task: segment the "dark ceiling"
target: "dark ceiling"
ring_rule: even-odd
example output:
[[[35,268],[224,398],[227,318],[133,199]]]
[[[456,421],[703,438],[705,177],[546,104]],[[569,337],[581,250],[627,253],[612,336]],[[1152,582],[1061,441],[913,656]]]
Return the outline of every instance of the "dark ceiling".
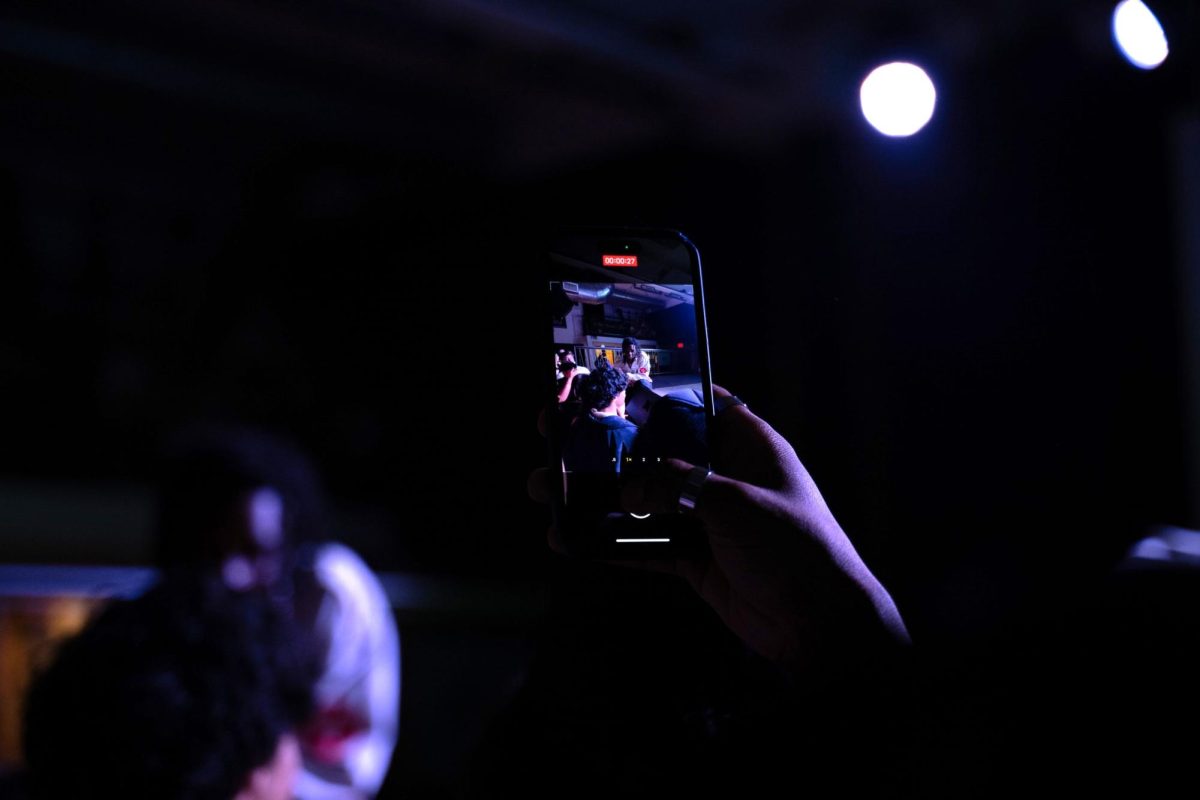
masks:
[[[63,112],[64,102],[100,101],[105,92],[123,88],[147,104],[166,103],[247,126],[267,124],[412,153],[508,175],[553,169],[569,162],[681,141],[744,147],[767,146],[796,131],[834,130],[857,124],[856,89],[866,70],[885,57],[916,57],[939,77],[976,71],[1005,50],[1026,47],[1031,36],[1052,35],[1068,59],[1112,61],[1106,5],[1085,0],[1050,4],[1021,2],[847,2],[823,6],[770,1],[696,7],[686,3],[382,2],[238,3],[234,2],[104,3],[82,7],[40,3],[7,14],[0,28],[0,48],[18,85],[35,89],[30,115]],[[127,135],[127,120],[98,112],[87,122],[96,134]],[[85,77],[85,98],[68,93]]]

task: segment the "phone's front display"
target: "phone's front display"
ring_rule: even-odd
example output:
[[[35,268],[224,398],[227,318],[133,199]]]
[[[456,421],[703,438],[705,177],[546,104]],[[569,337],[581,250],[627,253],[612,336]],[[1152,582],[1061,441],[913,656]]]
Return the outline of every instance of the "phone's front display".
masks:
[[[562,470],[562,492],[557,509],[560,526],[573,534],[575,549],[634,557],[676,550],[689,526],[675,519],[637,517],[619,510],[620,478],[658,470],[669,457],[699,465],[708,463],[707,426],[711,397],[698,256],[694,247],[679,234],[660,232],[634,235],[573,234],[560,237],[552,246],[548,257],[550,341],[554,359],[550,427],[554,465]]]

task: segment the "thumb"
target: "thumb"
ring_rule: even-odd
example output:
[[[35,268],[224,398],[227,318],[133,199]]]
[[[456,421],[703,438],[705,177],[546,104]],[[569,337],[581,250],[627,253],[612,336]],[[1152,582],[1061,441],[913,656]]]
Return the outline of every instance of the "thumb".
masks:
[[[622,487],[621,504],[625,511],[640,514],[658,513],[663,514],[680,512],[679,501],[681,492],[696,466],[680,459],[667,459],[656,472],[629,478]],[[700,486],[695,498],[695,506],[691,513],[704,524],[714,521],[723,504],[722,498],[728,498],[734,493],[729,491],[741,483],[712,472]]]

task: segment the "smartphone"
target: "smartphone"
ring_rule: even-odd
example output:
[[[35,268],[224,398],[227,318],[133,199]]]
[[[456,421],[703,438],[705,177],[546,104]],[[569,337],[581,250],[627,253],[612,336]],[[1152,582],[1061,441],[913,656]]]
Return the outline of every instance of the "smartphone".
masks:
[[[550,467],[555,476],[552,501],[555,526],[567,553],[593,558],[634,559],[673,557],[702,545],[703,534],[694,518],[676,514],[634,515],[621,510],[619,499],[623,479],[659,470],[667,458],[679,458],[701,467],[709,464],[708,432],[712,423],[713,400],[700,254],[694,244],[679,231],[652,229],[570,229],[552,235],[546,253],[547,313],[547,349],[554,353],[553,373],[547,356],[544,367],[548,376],[546,425]]]

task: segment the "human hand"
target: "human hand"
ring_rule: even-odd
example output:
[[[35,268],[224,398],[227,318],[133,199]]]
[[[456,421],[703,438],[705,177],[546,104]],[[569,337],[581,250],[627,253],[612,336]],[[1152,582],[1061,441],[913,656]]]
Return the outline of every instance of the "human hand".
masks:
[[[715,472],[703,483],[693,510],[707,535],[707,549],[698,555],[665,561],[620,562],[628,566],[673,573],[687,580],[733,632],[760,655],[793,669],[841,663],[849,656],[877,654],[881,649],[908,642],[908,633],[894,602],[855,550],[788,441],[744,406],[734,405],[717,414],[709,436]],[[668,459],[660,473],[626,479],[622,494],[623,509],[636,513],[677,513],[681,488],[695,466],[677,459]],[[529,491],[533,498],[547,503],[549,472],[541,469],[530,476]],[[553,529],[549,537],[552,549],[563,551]],[[714,385],[716,396],[731,399],[731,393]]]
[[[808,472],[784,438],[744,406],[732,406],[717,414],[710,435],[715,472],[704,482],[692,511],[707,532],[708,550],[701,556],[646,565],[683,576],[731,629],[753,649],[778,663],[800,668],[909,640],[906,628],[888,592],[871,573],[832,514]],[[637,513],[676,513],[681,488],[694,466],[672,458],[660,474],[632,479],[625,484],[621,500],[625,510]],[[725,389],[713,387],[718,397],[732,397]]]

